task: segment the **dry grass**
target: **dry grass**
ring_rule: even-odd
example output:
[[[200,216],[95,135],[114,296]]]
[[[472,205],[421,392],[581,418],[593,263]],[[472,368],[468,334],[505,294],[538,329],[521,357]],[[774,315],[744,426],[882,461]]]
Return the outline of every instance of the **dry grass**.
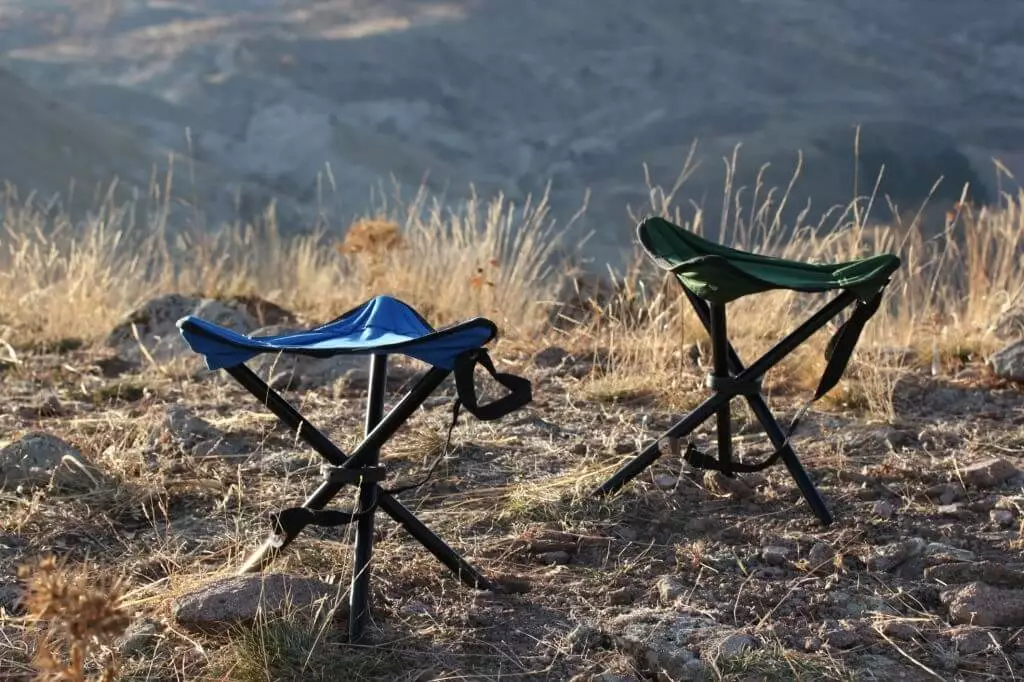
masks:
[[[106,204],[80,225],[9,198],[0,239],[0,374],[10,380],[12,404],[29,406],[10,422],[47,420],[106,474],[91,491],[73,497],[49,491],[3,496],[4,532],[33,537],[86,566],[90,549],[116,547],[119,554],[81,578],[66,579],[52,562],[39,568],[28,612],[49,625],[36,669],[62,668],[70,681],[115,665],[106,648],[125,626],[123,603],[168,620],[167,600],[212,570],[236,563],[262,532],[261,514],[297,501],[316,484],[315,459],[280,474],[262,460],[296,450],[295,434],[282,434],[236,389],[181,373],[143,371],[107,380],[79,367],[120,316],[149,297],[172,292],[263,297],[312,322],[327,320],[374,294],[398,295],[440,325],[480,313],[498,322],[509,360],[554,344],[588,359],[589,372],[544,384],[535,397],[558,404],[511,427],[462,421],[439,477],[410,498],[432,526],[490,570],[531,577],[549,596],[496,605],[443,581],[430,558],[387,535],[379,545],[380,583],[388,620],[401,631],[398,645],[354,650],[321,623],[272,618],[209,640],[169,630],[166,647],[129,666],[133,679],[328,679],[342,665],[353,679],[541,679],[561,672],[555,612],[594,609],[612,589],[648,589],[660,571],[686,576],[696,608],[740,598],[732,582],[716,577],[740,569],[737,585],[757,578],[726,542],[706,540],[688,521],[721,518],[740,535],[733,545],[758,544],[766,526],[781,536],[796,524],[803,539],[808,527],[783,472],[759,477],[747,491],[770,511],[752,522],[734,488],[716,493],[680,474],[672,491],[654,488],[648,471],[610,518],[588,493],[664,423],[702,398],[700,375],[709,358],[706,334],[672,282],[641,258],[601,283],[569,271],[554,258],[560,226],[549,220],[545,196],[520,208],[499,197],[445,210],[422,194],[408,205],[388,208],[341,231],[322,225],[310,234],[285,237],[270,210],[260,225],[229,225],[214,233],[170,229],[164,211]],[[907,376],[925,373],[938,378],[977,363],[999,343],[993,322],[1019,302],[1024,275],[1024,196],[1006,197],[1000,209],[961,208],[936,227],[919,218],[895,225],[871,225],[864,202],[855,202],[819,223],[786,230],[773,218],[779,197],[728,213],[719,227],[684,218],[673,189],[654,188],[648,210],[734,245],[797,260],[851,259],[886,251],[898,252],[904,261],[844,380],[821,405],[892,424],[898,422],[896,394]],[[772,640],[754,652],[708,666],[717,679],[856,679],[856,674],[830,652],[802,651]],[[787,333],[821,301],[781,291],[729,305],[731,337],[747,364]],[[182,402],[249,448],[238,457],[200,455],[168,437],[163,411],[169,402]],[[768,377],[769,396],[791,405],[812,389],[823,367],[823,332]],[[867,517],[860,490],[838,475],[886,453],[847,445],[826,433],[812,455],[825,464],[839,502]],[[413,418],[402,442],[384,453],[405,474],[430,462],[441,451],[444,417],[433,412]],[[355,397],[343,392],[305,398],[303,411],[336,434],[360,429]],[[893,456],[876,473],[901,490],[901,511],[924,515],[919,492],[937,477]],[[323,576],[339,571],[339,546],[314,533],[278,564]],[[577,566],[551,566],[536,545],[519,541],[537,528],[571,529],[578,539],[563,544]],[[602,652],[593,664],[638,674],[635,660]],[[837,573],[815,577],[824,592],[840,581],[853,594],[862,582]],[[763,623],[776,617],[779,596],[769,604],[743,604]],[[26,386],[50,386],[61,398],[54,404],[24,394]],[[96,580],[116,570],[128,574],[129,593]],[[855,542],[837,530],[826,539],[841,547]],[[1020,551],[1023,524],[1003,549]],[[526,616],[512,628],[507,620],[513,607]],[[873,521],[858,526],[858,533],[873,533]],[[77,612],[62,595],[76,595]],[[737,407],[737,425],[750,417]],[[948,465],[945,451],[931,463]]]
[[[50,555],[33,565],[24,565],[18,573],[27,583],[24,601],[28,623],[39,630],[36,640],[35,664],[40,673],[39,679],[54,682],[84,682],[88,679],[107,681],[116,679],[118,668],[116,659],[109,655],[103,655],[104,649],[125,631],[130,622],[130,613],[121,605],[124,589],[120,582],[98,586],[94,576],[85,575],[79,570],[73,576]],[[95,676],[86,676],[89,665],[100,670]],[[101,658],[98,662],[90,659],[95,656]]]

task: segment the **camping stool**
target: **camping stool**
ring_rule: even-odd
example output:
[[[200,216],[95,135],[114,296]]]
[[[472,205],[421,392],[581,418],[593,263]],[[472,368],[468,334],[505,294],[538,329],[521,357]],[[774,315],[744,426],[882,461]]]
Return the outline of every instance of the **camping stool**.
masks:
[[[484,346],[498,335],[492,321],[478,317],[435,330],[413,308],[394,298],[379,295],[323,325],[309,330],[269,336],[246,336],[193,316],[180,319],[176,325],[191,350],[202,355],[209,370],[224,369],[327,461],[325,481],[298,507],[286,509],[273,516],[271,535],[244,563],[239,573],[261,570],[308,525],[327,526],[356,525],[353,574],[350,593],[349,640],[358,641],[369,616],[369,566],[373,545],[374,511],[379,507],[406,530],[469,587],[489,591],[495,586],[397,500],[396,494],[422,486],[448,450],[448,442],[421,482],[397,488],[384,489],[385,469],[379,462],[380,449],[451,373],[455,376],[456,394],[448,437],[449,441],[462,405],[480,420],[499,419],[531,402],[531,383],[524,378],[497,372]],[[244,363],[261,353],[281,353],[323,358],[339,355],[369,355],[369,379],[364,438],[348,456]],[[384,411],[388,354],[400,353],[432,365],[386,415]],[[510,392],[488,404],[478,404],[472,373],[478,363]],[[352,512],[325,508],[345,485],[358,485],[358,508]]]
[[[827,527],[833,518],[789,442],[804,412],[837,384],[847,365],[865,324],[879,308],[883,291],[901,262],[897,255],[883,254],[860,260],[830,264],[810,264],[754,254],[710,242],[663,219],[651,217],[639,223],[637,231],[640,244],[659,267],[675,275],[711,339],[712,369],[705,382],[712,395],[636,455],[595,491],[595,495],[612,494],[647,468],[660,456],[659,443],[664,439],[675,440],[687,437],[712,416],[717,415],[717,459],[699,451],[690,441],[683,458],[694,468],[719,471],[730,478],[738,472],[756,472],[783,461],[817,518]],[[727,337],[726,304],[741,297],[776,289],[809,292],[839,291],[838,295],[748,367],[744,366]],[[763,375],[850,305],[854,309],[828,342],[825,352],[827,364],[812,399],[798,410],[787,431],[778,424],[760,392]],[[730,400],[743,396],[776,450],[761,463],[749,464],[733,460]]]

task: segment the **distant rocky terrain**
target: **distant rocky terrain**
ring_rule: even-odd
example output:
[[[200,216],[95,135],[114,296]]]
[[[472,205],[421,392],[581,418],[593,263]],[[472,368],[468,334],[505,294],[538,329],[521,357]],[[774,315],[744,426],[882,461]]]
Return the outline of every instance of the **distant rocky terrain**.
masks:
[[[115,173],[126,186],[144,185],[172,150],[191,159],[175,169],[180,200],[210,224],[235,215],[251,216],[276,196],[289,230],[308,227],[312,210],[325,209],[342,227],[393,191],[395,180],[411,192],[422,182],[448,200],[465,196],[472,184],[482,195],[500,191],[518,202],[551,182],[553,217],[566,224],[590,190],[589,210],[575,229],[594,231],[587,254],[612,261],[633,236],[627,206],[642,210],[648,202],[644,164],[657,184],[672,186],[695,139],[700,163],[675,202],[702,204],[714,221],[722,203],[723,159],[741,142],[739,183],[751,186],[758,168],[768,162],[767,186],[786,186],[802,150],[804,173],[794,187],[789,218],[813,197],[812,215],[870,189],[882,163],[887,169],[881,189],[902,209],[916,209],[939,176],[944,176],[935,198],[950,203],[969,181],[975,201],[990,202],[1017,184],[996,174],[993,156],[1017,176],[1024,176],[1022,4],[1003,0],[987,4],[984,14],[968,3],[866,0],[698,3],[663,0],[622,3],[587,0],[453,1],[413,0],[0,0],[0,145],[0,177],[25,191],[65,192],[72,176],[80,194]],[[862,125],[860,170],[855,178],[853,150],[856,125]]]

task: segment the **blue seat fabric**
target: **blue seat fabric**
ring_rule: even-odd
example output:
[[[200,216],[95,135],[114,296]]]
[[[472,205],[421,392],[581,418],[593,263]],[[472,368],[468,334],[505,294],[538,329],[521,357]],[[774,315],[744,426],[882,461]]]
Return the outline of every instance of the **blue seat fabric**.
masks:
[[[388,296],[377,296],[324,325],[305,331],[258,337],[246,336],[191,315],[178,320],[177,325],[183,338],[192,351],[204,356],[206,366],[212,370],[230,367],[243,363],[261,353],[291,353],[321,358],[339,355],[400,353],[443,369],[452,370],[459,355],[467,351],[483,347],[497,335],[497,327],[488,319],[477,317],[435,331],[413,308],[399,300]]]

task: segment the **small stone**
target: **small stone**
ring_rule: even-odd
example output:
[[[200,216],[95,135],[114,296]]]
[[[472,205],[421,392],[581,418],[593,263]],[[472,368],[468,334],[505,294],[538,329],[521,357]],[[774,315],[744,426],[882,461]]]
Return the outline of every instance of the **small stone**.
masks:
[[[563,348],[555,346],[550,346],[536,353],[533,358],[534,365],[540,368],[556,368],[562,366],[570,356],[569,352]]]
[[[727,636],[717,647],[719,655],[726,660],[735,658],[747,652],[758,648],[758,640],[748,634],[742,633],[734,633]]]
[[[819,651],[823,645],[822,640],[818,637],[814,636],[805,638],[803,645],[804,651],[813,653]]]
[[[582,623],[577,625],[566,635],[566,641],[569,646],[571,651],[575,654],[583,654],[586,652],[600,647],[602,638],[600,631],[592,626]]]
[[[564,565],[570,563],[572,558],[571,554],[568,552],[559,550],[557,551],[544,552],[536,555],[536,560],[542,564],[553,565]]]
[[[636,530],[631,527],[625,526],[618,529],[618,534],[621,539],[630,542],[637,540],[639,536]]]
[[[974,563],[968,562],[942,564],[925,569],[925,577],[949,585],[982,582],[992,586],[1011,587],[1019,587],[1024,588],[1024,564],[1007,564],[988,561]]]
[[[862,634],[856,628],[841,627],[827,632],[824,640],[832,647],[840,649],[848,649],[856,646],[862,642]]]
[[[102,473],[87,461],[78,450],[58,437],[42,432],[31,432],[0,450],[0,482],[8,489],[20,486],[44,486],[52,483],[57,490],[80,491],[93,489],[103,478]]]
[[[614,454],[625,454],[634,452],[636,449],[635,443],[631,441],[617,441],[613,447]]]
[[[978,488],[997,487],[1009,479],[1018,475],[1019,471],[1015,466],[1005,459],[1001,458],[992,458],[968,466],[962,470],[961,474],[967,483]]]
[[[665,474],[659,474],[654,477],[654,483],[656,487],[662,490],[672,490],[677,485],[678,481],[677,477]]]
[[[966,626],[958,629],[952,636],[952,640],[956,647],[959,654],[965,656],[976,655],[996,646],[996,644],[985,629],[977,627]]]
[[[671,576],[662,576],[658,581],[656,585],[658,592],[660,602],[664,604],[671,604],[685,592],[685,586],[675,578]]]
[[[191,409],[181,404],[172,404],[166,408],[166,428],[168,433],[186,447],[190,447],[205,439],[216,438],[219,434],[210,424],[203,419],[195,415]]]
[[[682,613],[676,607],[664,610],[639,609],[614,617],[601,627],[617,649],[630,656],[640,665],[653,673],[656,679],[664,679],[693,681],[705,679],[708,667],[694,655],[693,650],[707,633],[718,626],[715,621],[700,614]]]
[[[194,632],[221,632],[235,625],[251,625],[259,618],[272,617],[305,609],[313,609],[322,603],[336,599],[339,612],[346,613],[345,588],[329,584],[319,580],[281,573],[230,576],[217,579],[174,600],[174,619],[180,625]]]
[[[882,629],[883,633],[891,637],[901,640],[910,640],[917,636],[919,632],[917,628],[907,621],[895,620],[885,623]]]
[[[996,376],[1011,381],[1024,381],[1024,340],[1013,343],[990,356],[987,362]]]
[[[814,566],[818,566],[831,561],[835,554],[834,550],[826,542],[816,542],[811,548],[808,553],[808,561]]]
[[[739,478],[730,478],[717,471],[705,471],[703,478],[704,486],[710,491],[717,494],[727,494],[736,499],[742,500],[754,497],[754,490],[743,480]]]
[[[36,405],[27,406],[19,411],[20,416],[26,419],[49,418],[60,416],[64,413],[64,409],[57,396],[50,394]]]
[[[876,517],[884,519],[890,519],[895,515],[896,510],[893,504],[885,500],[878,500],[873,504],[872,513]]]
[[[15,615],[20,615],[23,611],[23,606],[22,601],[23,595],[21,587],[15,583],[0,584],[0,607],[8,616]]]
[[[635,597],[633,592],[628,588],[620,588],[622,589],[613,590],[607,593],[607,603],[612,606],[618,606],[630,604],[634,601]]]
[[[688,533],[701,534],[707,533],[714,530],[719,523],[712,517],[699,516],[689,519],[686,523],[686,530]]]
[[[900,542],[892,543],[876,548],[865,562],[869,569],[890,572],[909,559],[919,556],[925,551],[928,543],[920,537],[914,537]]]
[[[940,516],[954,518],[963,520],[968,518],[972,515],[968,511],[964,509],[962,503],[958,502],[950,504],[944,504],[937,506],[936,511]]]
[[[762,559],[770,565],[777,566],[782,566],[788,564],[790,551],[787,547],[779,546],[767,546],[762,549]]]
[[[924,550],[923,555],[934,560],[942,561],[947,563],[952,562],[965,562],[974,561],[976,556],[973,552],[964,549],[958,548],[942,543],[936,543],[928,543]]]
[[[948,606],[950,622],[957,624],[966,624],[984,627],[1024,627],[1024,590],[993,587],[981,582],[974,582],[964,586],[943,592],[940,597],[942,602]]]
[[[957,487],[950,485],[945,485],[940,495],[939,500],[942,506],[952,506],[952,504],[962,497],[957,488]]]
[[[1015,516],[1012,510],[1005,509],[993,509],[990,513],[990,518],[992,522],[1001,527],[1006,527],[1014,525],[1015,521]]]
[[[144,618],[131,624],[119,640],[118,645],[122,655],[128,658],[138,655],[150,655],[156,647],[159,641],[160,629],[157,622],[148,618]]]

